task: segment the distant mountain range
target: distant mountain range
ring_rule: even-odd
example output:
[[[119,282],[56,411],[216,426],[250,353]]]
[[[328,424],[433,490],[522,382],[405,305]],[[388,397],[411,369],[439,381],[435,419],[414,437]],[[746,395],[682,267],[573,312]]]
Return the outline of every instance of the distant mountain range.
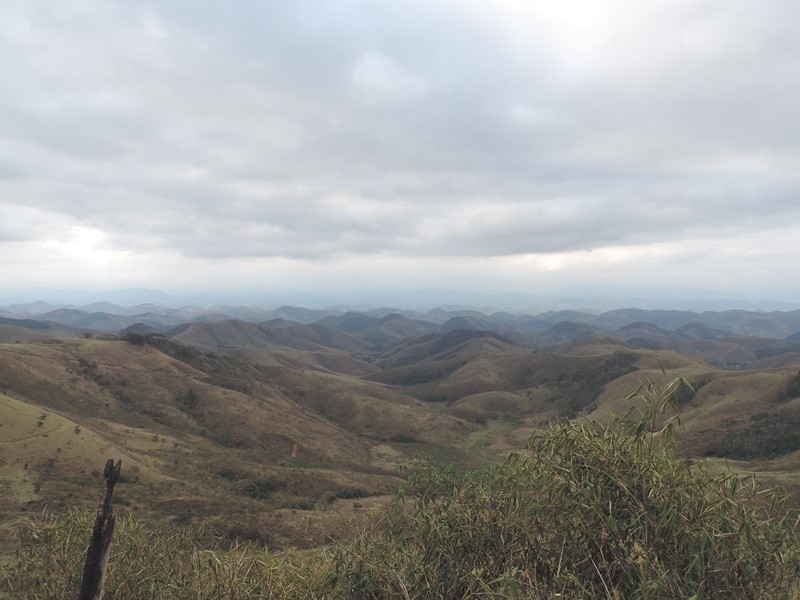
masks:
[[[425,312],[384,307],[360,311],[283,306],[272,309],[242,306],[186,306],[178,308],[147,304],[128,307],[106,302],[58,308],[40,302],[0,307],[0,341],[29,341],[53,336],[116,335],[155,333],[206,348],[238,348],[239,358],[260,348],[290,348],[322,354],[346,351],[352,360],[371,362],[399,345],[425,336],[460,331],[488,332],[509,344],[531,349],[542,349],[600,335],[636,347],[657,350],[672,350],[722,368],[738,368],[770,362],[784,365],[800,352],[800,310],[763,312],[740,310],[694,312],[681,310],[616,309],[600,313],[570,310],[550,311],[534,314],[438,307]],[[365,369],[355,362],[344,370],[354,373]]]
[[[737,297],[723,297],[717,292],[699,289],[665,290],[650,290],[648,297],[633,289],[618,289],[612,294],[577,288],[543,291],[537,294],[516,292],[469,292],[434,288],[378,293],[342,293],[335,296],[305,291],[271,290],[243,292],[227,291],[190,292],[177,294],[154,289],[138,288],[102,290],[36,288],[32,289],[0,292],[0,305],[24,305],[36,302],[54,308],[86,308],[90,312],[116,312],[102,305],[131,306],[150,304],[173,308],[188,306],[302,306],[317,310],[331,307],[343,311],[366,311],[377,306],[392,306],[426,312],[439,307],[449,311],[475,308],[487,314],[502,311],[513,313],[537,313],[549,311],[573,310],[598,313],[619,308],[633,306],[651,310],[723,311],[727,310],[788,311],[800,309],[800,302],[793,299],[774,300]]]

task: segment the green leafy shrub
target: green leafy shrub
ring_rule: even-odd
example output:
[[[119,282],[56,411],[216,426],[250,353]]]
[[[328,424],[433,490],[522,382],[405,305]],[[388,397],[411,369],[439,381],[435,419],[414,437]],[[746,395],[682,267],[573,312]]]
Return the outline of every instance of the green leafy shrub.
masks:
[[[715,473],[702,464],[690,466],[675,455],[670,435],[679,422],[663,415],[678,387],[674,384],[646,387],[637,397],[641,411],[634,420],[632,412],[606,426],[591,421],[561,422],[529,440],[529,456],[513,456],[501,464],[478,471],[459,471],[453,468],[426,468],[411,479],[405,493],[415,501],[398,501],[384,530],[366,536],[338,554],[328,585],[346,598],[550,598],[557,594],[571,598],[790,598],[800,576],[800,561],[795,512],[784,507],[779,494],[759,492],[754,483],[735,475]]]

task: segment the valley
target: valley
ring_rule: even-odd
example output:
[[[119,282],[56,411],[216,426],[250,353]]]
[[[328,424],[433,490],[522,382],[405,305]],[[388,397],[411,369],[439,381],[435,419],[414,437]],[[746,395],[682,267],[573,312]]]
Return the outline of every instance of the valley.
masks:
[[[348,523],[383,512],[418,460],[478,467],[524,451],[529,437],[562,418],[607,421],[629,409],[628,395],[644,385],[684,378],[692,385],[676,395],[683,426],[676,439],[681,456],[758,474],[767,485],[779,484],[789,491],[800,490],[800,311],[764,313],[618,310],[599,314],[563,311],[534,315],[439,309],[424,313],[392,309],[313,311],[289,306],[273,310],[246,308],[177,309],[105,306],[38,311],[21,307],[3,307],[0,320],[0,508],[5,524],[0,539],[5,549],[12,547],[11,522],[22,516],[77,507],[93,510],[103,483],[99,471],[108,457],[123,460],[123,475],[115,500],[122,509],[142,518],[178,526],[203,521],[231,539],[254,540],[276,549],[316,547],[348,534]]]

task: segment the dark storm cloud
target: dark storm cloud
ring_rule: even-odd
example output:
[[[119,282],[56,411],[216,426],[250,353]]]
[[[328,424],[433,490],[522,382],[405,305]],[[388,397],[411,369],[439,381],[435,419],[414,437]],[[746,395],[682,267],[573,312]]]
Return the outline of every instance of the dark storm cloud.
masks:
[[[800,121],[795,103],[800,94],[800,40],[792,25],[800,21],[800,6],[792,2],[656,2],[650,11],[619,2],[566,2],[562,8],[507,1],[494,4],[445,2],[238,2],[9,2],[0,18],[0,199],[0,240],[46,239],[79,224],[103,232],[107,247],[144,253],[161,248],[194,257],[286,257],[304,259],[381,255],[498,257],[728,237],[799,223]]]

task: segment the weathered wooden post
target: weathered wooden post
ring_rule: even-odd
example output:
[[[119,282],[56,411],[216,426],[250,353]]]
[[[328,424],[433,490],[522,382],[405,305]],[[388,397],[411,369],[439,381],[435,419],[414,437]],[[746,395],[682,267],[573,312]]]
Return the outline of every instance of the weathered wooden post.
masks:
[[[103,587],[109,555],[112,536],[115,524],[115,518],[111,504],[113,489],[119,477],[121,468],[121,460],[118,460],[115,467],[113,459],[108,459],[104,468],[105,490],[99,506],[91,540],[87,549],[79,600],[101,600],[103,595]]]

